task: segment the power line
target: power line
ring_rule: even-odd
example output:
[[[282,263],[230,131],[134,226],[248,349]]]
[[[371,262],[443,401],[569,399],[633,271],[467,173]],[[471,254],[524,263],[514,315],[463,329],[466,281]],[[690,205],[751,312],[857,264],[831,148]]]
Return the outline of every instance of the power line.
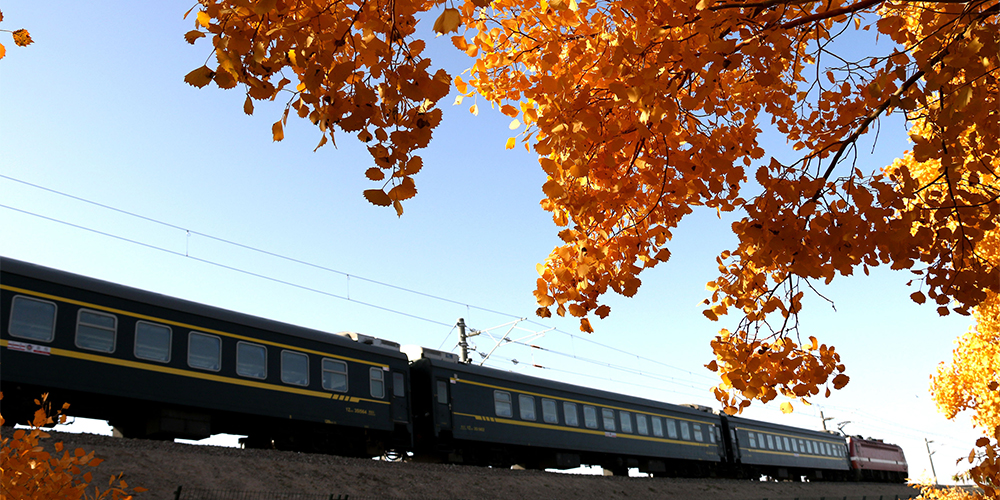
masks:
[[[1,174],[0,178],[6,179],[95,206],[157,224],[172,229],[183,231],[187,234],[195,235],[279,259],[351,278],[425,297],[466,307],[513,318],[520,318],[520,316],[485,308],[407,288],[352,274],[339,270],[273,252],[259,248],[183,227],[153,218],[104,204]],[[18,210],[25,213],[29,212]]]
[[[51,217],[12,207],[0,203],[0,207],[90,232],[163,252],[236,272],[330,297],[347,301],[388,312],[446,327],[454,326],[451,324],[431,319],[343,296],[257,273],[206,259],[196,257],[165,248],[76,224]]]

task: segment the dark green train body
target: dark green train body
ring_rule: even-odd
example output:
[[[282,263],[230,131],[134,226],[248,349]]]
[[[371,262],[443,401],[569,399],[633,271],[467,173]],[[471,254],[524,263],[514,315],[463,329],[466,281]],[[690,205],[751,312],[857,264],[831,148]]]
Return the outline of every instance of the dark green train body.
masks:
[[[126,437],[198,439],[220,433],[244,435],[243,445],[359,456],[391,455],[468,464],[536,468],[572,468],[583,464],[603,466],[609,473],[624,474],[632,467],[655,475],[799,478],[818,480],[856,479],[843,436],[723,415],[703,408],[675,405],[458,362],[454,354],[420,348],[403,348],[393,342],[357,334],[332,334],[267,320],[0,257],[0,391],[4,392],[3,413],[8,422],[24,422],[34,410],[32,401],[45,391],[56,405],[70,401],[69,415],[106,420]],[[867,459],[865,477],[905,478],[906,465],[901,450],[892,457],[893,474],[878,475],[868,470],[890,460]]]

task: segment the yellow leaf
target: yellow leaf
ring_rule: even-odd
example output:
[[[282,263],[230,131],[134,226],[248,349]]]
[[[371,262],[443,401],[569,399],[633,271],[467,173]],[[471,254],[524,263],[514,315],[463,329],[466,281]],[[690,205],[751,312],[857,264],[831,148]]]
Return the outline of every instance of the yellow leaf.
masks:
[[[247,96],[244,105],[243,109],[246,115],[252,115],[254,110],[253,102],[249,96]]]
[[[33,41],[30,36],[28,32],[24,29],[18,29],[12,33],[15,44],[23,47],[33,43]]]
[[[378,206],[391,206],[393,200],[381,189],[370,189],[363,192],[365,198],[371,203]]]
[[[199,11],[196,18],[197,23],[205,28],[209,27],[211,19],[207,12],[203,11]]]
[[[401,204],[398,200],[394,200],[396,201],[393,201],[393,206],[397,214],[397,217],[401,217],[403,213],[403,209]]]
[[[507,141],[505,147],[505,149],[512,149],[514,148],[516,144],[516,140],[514,137],[510,137]]]
[[[478,106],[475,104],[473,104],[470,108],[470,113],[477,116],[478,114]]]
[[[273,141],[277,142],[283,140],[284,136],[283,131],[283,126],[281,120],[279,120],[272,125]]]
[[[328,137],[324,134],[321,138],[320,142],[318,144],[314,149],[314,153],[315,152],[321,147],[325,145],[328,141]]]
[[[274,10],[277,2],[277,0],[259,0],[254,7],[254,12],[259,16],[263,16],[272,10]]]
[[[433,26],[433,31],[440,34],[445,34],[451,32],[457,32],[458,28],[461,24],[461,14],[456,8],[446,8],[442,14],[438,17]]]
[[[514,119],[509,125],[509,130],[514,130],[520,127],[521,125],[520,121],[516,119]]]
[[[971,100],[972,94],[972,88],[969,84],[960,89],[959,93],[955,100],[955,108],[960,111],[965,109],[969,104]]]
[[[405,200],[411,198],[417,194],[414,181],[410,177],[406,177],[401,181],[399,185],[393,187],[388,194],[389,198],[393,200]]]
[[[370,168],[366,170],[365,174],[367,178],[373,181],[380,181],[384,179],[384,173],[378,168],[374,167],[370,167]]]
[[[699,0],[699,1],[696,5],[696,9],[699,10],[704,10],[708,8],[714,3],[710,0]]]
[[[788,402],[785,402],[780,405],[780,409],[783,413],[787,414],[791,413],[795,410],[794,409],[792,404]]]
[[[214,79],[216,83],[220,88],[225,89],[230,89],[235,87],[238,82],[235,76],[228,70],[221,69],[214,74]]]
[[[454,80],[454,84],[459,93],[464,94],[468,94],[468,85],[460,76],[456,76]]]
[[[6,50],[2,43],[1,45],[0,43],[0,59],[1,59],[5,56]]]
[[[186,42],[190,44],[194,44],[196,40],[200,38],[205,37],[204,33],[198,30],[192,30],[188,32],[183,36]]]
[[[184,81],[189,84],[196,87],[201,88],[205,86],[210,82],[214,76],[214,72],[205,65],[190,72],[185,76]]]

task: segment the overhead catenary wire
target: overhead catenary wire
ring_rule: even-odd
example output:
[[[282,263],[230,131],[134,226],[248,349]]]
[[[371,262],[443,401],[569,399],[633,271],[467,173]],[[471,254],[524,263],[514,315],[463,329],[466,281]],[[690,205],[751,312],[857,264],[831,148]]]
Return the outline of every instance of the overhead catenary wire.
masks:
[[[322,295],[343,300],[399,315],[446,327],[452,326],[452,324],[443,322],[396,310],[383,306],[353,299],[340,295],[272,277],[206,259],[201,258],[125,237],[87,227],[77,224],[6,205],[0,203],[0,207],[97,234],[177,256],[182,257],[232,271]]]

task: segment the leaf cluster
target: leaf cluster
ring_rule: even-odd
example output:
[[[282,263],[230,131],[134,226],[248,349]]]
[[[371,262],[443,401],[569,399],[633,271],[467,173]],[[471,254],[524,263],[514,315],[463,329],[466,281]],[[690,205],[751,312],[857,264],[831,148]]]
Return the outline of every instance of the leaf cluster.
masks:
[[[26,29],[19,29],[12,31],[1,29],[0,32],[7,32],[12,34],[15,45],[22,47],[29,45],[33,42],[29,33]],[[4,45],[0,43],[0,59],[6,56],[6,49]],[[0,11],[0,22],[3,22],[3,15]]]
[[[54,453],[48,453],[42,443],[51,436],[42,429],[66,418],[61,412],[69,407],[68,403],[52,415],[46,393],[34,402],[40,407],[35,413],[29,429],[17,429],[9,436],[0,438],[0,490],[2,498],[48,500],[129,500],[134,497],[129,493],[129,485],[120,477],[111,476],[107,488],[103,490],[97,487],[87,490],[93,478],[91,472],[84,472],[85,468],[98,466],[103,461],[79,447],[73,451],[65,450],[61,441],[53,444]],[[134,488],[133,492],[143,492],[145,488]],[[5,420],[0,415],[0,425]]]
[[[363,174],[381,187],[365,191],[364,195],[373,205],[392,206],[402,215],[401,202],[417,194],[413,176],[422,169],[422,159],[412,152],[427,145],[442,113],[433,105],[449,92],[450,76],[442,70],[432,71],[429,60],[421,56],[426,42],[413,37],[418,15],[436,4],[429,0],[352,0],[333,2],[322,0],[201,0],[194,29],[184,36],[190,44],[211,34],[213,68],[207,64],[190,72],[184,81],[199,88],[213,82],[223,90],[241,86],[246,92],[244,113],[253,114],[255,100],[285,100],[284,114],[271,126],[274,141],[282,140],[290,111],[309,120],[322,134],[317,149],[334,140],[334,131],[340,129],[367,143],[375,166],[367,169]]]

